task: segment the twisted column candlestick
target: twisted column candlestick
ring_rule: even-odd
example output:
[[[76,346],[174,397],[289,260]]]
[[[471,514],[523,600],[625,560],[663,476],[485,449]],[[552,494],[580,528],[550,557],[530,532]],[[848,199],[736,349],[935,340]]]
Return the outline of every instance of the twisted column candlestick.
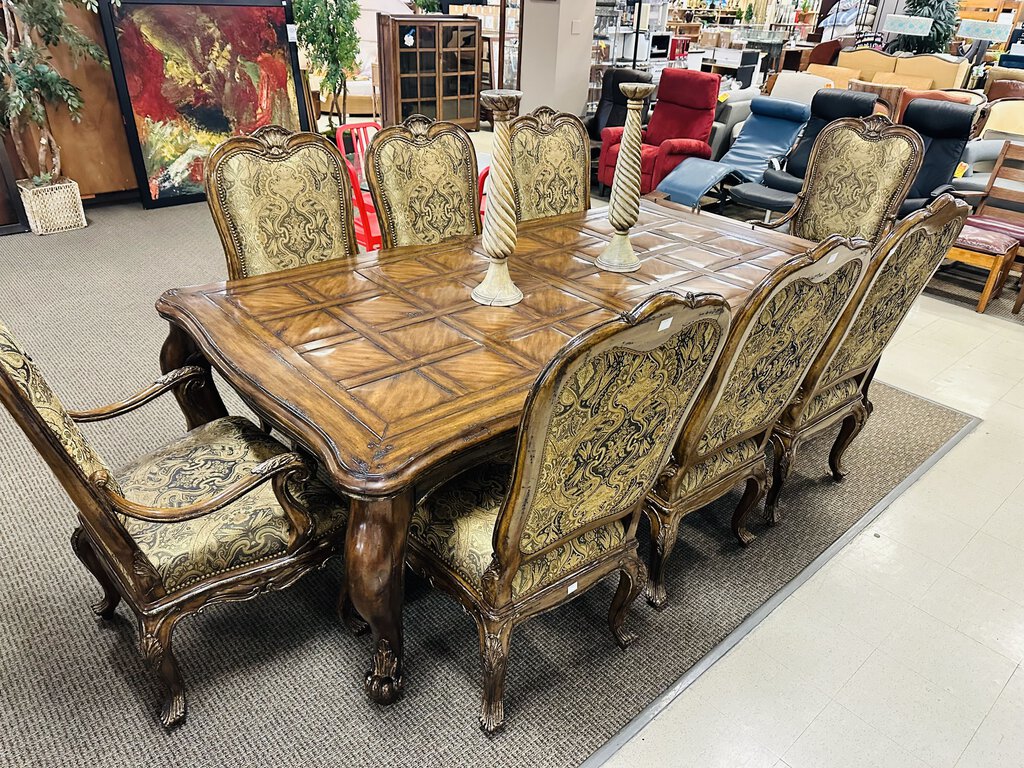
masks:
[[[640,262],[635,253],[628,235],[630,229],[637,221],[639,214],[641,171],[641,113],[643,101],[654,91],[655,85],[647,83],[622,83],[619,88],[627,98],[627,114],[614,175],[608,211],[608,218],[615,231],[609,244],[596,261],[597,266],[604,270],[616,272],[631,272],[640,269]]]
[[[510,278],[507,261],[514,251],[517,239],[517,221],[513,187],[509,118],[517,109],[522,96],[522,91],[498,89],[481,92],[481,105],[491,111],[494,131],[492,161],[488,179],[487,207],[483,225],[483,248],[489,263],[485,278],[472,292],[471,297],[480,304],[494,306],[510,306],[522,301],[523,295]]]

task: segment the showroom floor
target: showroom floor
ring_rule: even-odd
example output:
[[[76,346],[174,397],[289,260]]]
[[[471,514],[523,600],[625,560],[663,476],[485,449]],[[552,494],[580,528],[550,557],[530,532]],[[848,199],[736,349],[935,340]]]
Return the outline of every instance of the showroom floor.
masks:
[[[978,314],[923,296],[883,358],[877,379],[985,419],[976,429],[949,452],[860,535],[608,761],[608,766],[660,765],[741,768],[948,768],[1007,768],[1024,765],[1024,489],[1024,326]]]

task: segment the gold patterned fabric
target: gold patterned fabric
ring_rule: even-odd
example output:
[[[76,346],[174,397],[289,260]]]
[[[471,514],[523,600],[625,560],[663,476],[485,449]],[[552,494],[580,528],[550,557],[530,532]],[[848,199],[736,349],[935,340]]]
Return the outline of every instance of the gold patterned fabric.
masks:
[[[357,253],[357,247],[350,235],[352,228],[351,195],[340,156],[335,157],[329,145],[310,143],[273,153],[249,147],[224,155],[214,169],[217,196],[244,276],[259,275]]]
[[[77,423],[72,419],[58,397],[51,389],[30,357],[26,354],[5,325],[0,322],[0,365],[27,400],[57,437],[66,452],[87,478],[100,469],[109,471],[108,466],[86,439]]]
[[[410,528],[410,536],[458,574],[477,590],[481,590],[482,578],[494,555],[492,543],[497,518],[508,491],[512,469],[511,463],[494,461],[474,468],[459,475],[427,496],[414,511]],[[625,533],[622,523],[616,522],[590,531],[540,557],[525,562],[515,574],[512,586],[512,599],[526,595],[556,581],[563,576],[600,557],[624,541]]]
[[[834,234],[850,237],[860,237],[875,243],[881,236],[887,216],[897,209],[906,193],[905,183],[919,151],[905,136],[894,136],[883,139],[871,139],[852,127],[829,131],[826,127],[815,143],[813,165],[808,174],[801,207],[792,223],[791,231],[794,235],[818,242]]]
[[[377,133],[370,147],[366,164],[376,183],[371,186],[386,246],[434,244],[455,236],[479,234],[477,204],[477,182],[474,150],[467,134],[457,126],[446,124],[443,132],[428,136],[429,126],[421,116],[418,121],[407,120],[405,125],[414,125],[415,131],[400,126]]]
[[[809,422],[823,414],[828,413],[841,404],[848,402],[856,396],[859,390],[857,382],[851,378],[825,389],[820,389],[800,415],[801,422]]]
[[[270,481],[223,508],[189,521],[172,523],[143,521],[119,514],[122,524],[156,570],[168,592],[178,590],[198,580],[283,554],[294,532],[275,495]],[[117,474],[125,499],[149,506],[178,508],[206,501],[247,476],[254,466],[288,450],[244,418],[229,417],[215,420],[121,469]],[[341,530],[347,519],[347,506],[322,483],[314,478],[292,490],[314,520],[314,536],[323,537]]]
[[[681,495],[691,493],[697,490],[706,488],[738,467],[753,459],[758,454],[758,443],[753,440],[744,440],[734,445],[728,446],[688,468],[680,480],[677,493]]]
[[[866,369],[879,358],[918,296],[961,231],[963,219],[957,218],[931,235],[923,228],[911,230],[898,245],[876,276],[846,337],[822,375],[820,389],[824,389],[855,372]]]
[[[513,165],[514,192],[520,221],[588,210],[590,203],[588,190],[590,165],[589,137],[581,121],[573,115],[555,113],[548,108],[541,108],[533,113],[513,120],[511,127],[511,142]]]
[[[851,261],[820,281],[798,278],[783,285],[766,303],[750,326],[746,340],[738,354],[725,386],[698,447],[698,455],[703,456],[740,436],[770,428],[783,408],[788,404],[830,329],[846,305],[860,278],[862,266],[860,261]]]

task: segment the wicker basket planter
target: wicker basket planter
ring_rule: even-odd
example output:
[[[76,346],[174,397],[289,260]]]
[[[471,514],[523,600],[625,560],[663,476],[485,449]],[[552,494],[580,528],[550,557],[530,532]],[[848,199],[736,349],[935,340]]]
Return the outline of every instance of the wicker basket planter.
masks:
[[[17,182],[32,232],[39,235],[43,235],[83,228],[87,225],[78,184],[73,180],[63,177],[53,182],[42,186],[34,186],[30,180],[24,179]]]

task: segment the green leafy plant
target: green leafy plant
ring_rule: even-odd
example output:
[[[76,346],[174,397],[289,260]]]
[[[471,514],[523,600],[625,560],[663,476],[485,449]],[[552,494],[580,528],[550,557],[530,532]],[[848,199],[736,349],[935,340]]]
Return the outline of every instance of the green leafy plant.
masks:
[[[313,69],[323,72],[321,89],[327,89],[331,96],[329,120],[330,128],[334,127],[334,114],[341,99],[341,121],[344,122],[347,111],[347,81],[350,72],[356,68],[359,45],[359,37],[354,25],[360,11],[357,0],[295,0],[293,8],[297,27],[298,41],[306,53]]]
[[[754,8],[752,3],[748,3],[745,9],[743,16],[744,21],[749,24],[753,21],[754,15]]]
[[[413,0],[413,5],[424,12],[438,12],[440,9],[440,4],[439,0]]]
[[[915,53],[943,53],[947,52],[956,27],[958,8],[958,0],[907,0],[904,13],[910,16],[918,16],[932,19],[933,23],[928,36],[898,36],[896,40],[897,50]]]
[[[2,15],[0,22],[0,127],[9,131],[19,159],[26,173],[45,184],[60,177],[61,153],[51,129],[47,105],[66,107],[73,121],[79,121],[84,104],[80,90],[58,71],[48,48],[62,43],[68,46],[77,61],[86,56],[107,66],[108,60],[104,49],[67,20],[62,0],[0,0]],[[27,143],[32,127],[39,133],[38,145],[34,160],[29,154]],[[67,0],[73,4],[95,11],[97,0]]]

